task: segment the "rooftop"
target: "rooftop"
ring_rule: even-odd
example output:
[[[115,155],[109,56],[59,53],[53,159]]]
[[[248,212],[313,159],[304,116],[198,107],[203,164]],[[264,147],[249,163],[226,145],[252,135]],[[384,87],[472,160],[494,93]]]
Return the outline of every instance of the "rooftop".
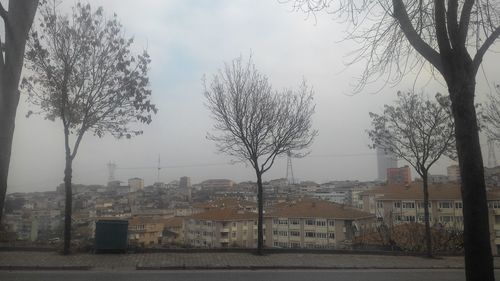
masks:
[[[269,214],[269,216],[274,217],[301,218],[317,218],[340,219],[356,219],[373,218],[375,215],[350,207],[344,205],[322,200],[305,199],[294,203],[282,203],[274,209],[276,210]]]

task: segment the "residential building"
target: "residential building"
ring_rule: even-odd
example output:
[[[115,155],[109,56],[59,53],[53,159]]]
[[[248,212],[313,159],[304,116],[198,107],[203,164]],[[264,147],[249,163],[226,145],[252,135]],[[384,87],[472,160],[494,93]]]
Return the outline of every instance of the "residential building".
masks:
[[[257,213],[243,211],[230,208],[217,208],[208,211],[195,214],[184,219],[184,243],[189,246],[193,247],[210,248],[217,248],[238,247],[249,248],[256,247],[257,239]]]
[[[132,192],[136,192],[144,189],[144,180],[136,177],[137,178],[132,178],[128,180],[129,187],[129,191]]]
[[[364,229],[372,226],[375,222],[375,215],[357,209],[326,201],[320,200],[303,199],[292,203],[283,203],[274,207],[274,211],[267,215],[266,219],[272,221],[267,223],[267,225],[272,225],[272,235],[268,235],[271,239],[267,241],[268,245],[281,248],[342,248],[349,247],[352,239]]]
[[[180,245],[184,241],[183,220],[185,220],[181,217],[173,217],[163,221],[163,226],[164,226],[162,235],[161,244],[164,245]]]
[[[202,187],[202,189],[216,190],[220,190],[233,189],[236,184],[232,180],[226,179],[208,179],[210,180],[206,180],[201,183]]]
[[[411,171],[409,166],[405,165],[404,167],[396,168],[388,168],[387,171],[387,183],[388,185],[395,184],[407,184],[411,183]]]
[[[134,216],[129,219],[128,231],[129,242],[136,244],[143,247],[148,246],[161,244],[161,239],[163,234],[164,226],[165,219],[147,216]]]
[[[406,186],[394,185],[377,188],[370,191],[366,191],[362,195],[364,202],[364,211],[369,212],[376,215],[379,221],[382,221],[389,225],[394,225],[404,223],[424,223],[424,207],[422,182],[416,182]],[[450,183],[446,184],[429,184],[429,203],[430,221],[432,225],[438,225],[442,227],[449,228],[463,229],[463,217],[462,208],[463,206],[460,187],[457,183]],[[500,251],[500,192],[489,191],[487,194],[490,211],[490,230],[493,253],[496,254]]]

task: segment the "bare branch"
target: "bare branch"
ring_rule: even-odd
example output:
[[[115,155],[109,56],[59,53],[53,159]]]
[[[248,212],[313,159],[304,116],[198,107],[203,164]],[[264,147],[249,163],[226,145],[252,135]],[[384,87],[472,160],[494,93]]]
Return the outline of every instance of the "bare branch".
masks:
[[[0,5],[0,18],[1,16],[3,20],[5,25],[8,26],[8,13],[3,6],[1,2]]]

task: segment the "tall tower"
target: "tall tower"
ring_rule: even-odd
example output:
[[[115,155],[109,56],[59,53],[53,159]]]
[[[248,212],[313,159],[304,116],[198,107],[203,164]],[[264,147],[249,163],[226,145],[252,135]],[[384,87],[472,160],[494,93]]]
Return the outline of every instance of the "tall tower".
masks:
[[[290,151],[288,151],[287,154],[287,166],[286,177],[288,185],[292,185],[295,184],[295,179],[294,179],[292,161],[292,156]]]
[[[116,181],[115,180],[115,173],[117,166],[115,163],[110,161],[107,165],[108,171],[108,182]]]
[[[488,139],[488,166],[489,168],[493,168],[497,166],[497,162],[494,147],[494,142],[492,139]]]
[[[392,168],[397,168],[397,159],[395,155],[391,152],[381,147],[377,147],[376,149],[377,153],[377,158],[378,178],[376,178],[380,181],[386,181],[387,179],[387,169]]]
[[[184,176],[182,178],[181,176],[179,183],[179,187],[181,190],[181,192],[185,192],[188,202],[191,202],[192,198],[192,188],[191,181],[190,177]]]

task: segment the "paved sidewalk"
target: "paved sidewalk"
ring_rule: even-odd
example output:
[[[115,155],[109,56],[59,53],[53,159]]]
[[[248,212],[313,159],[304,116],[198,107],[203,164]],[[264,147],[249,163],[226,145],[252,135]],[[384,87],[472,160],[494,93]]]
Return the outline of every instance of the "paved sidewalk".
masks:
[[[373,268],[388,269],[425,269],[448,268],[464,268],[463,257],[444,257],[433,259],[409,256],[332,254],[294,253],[282,253],[259,256],[248,253],[159,253],[127,254],[76,254],[65,256],[52,252],[13,252],[5,251],[0,253],[0,269],[6,270],[13,269],[43,269],[92,270],[151,269],[276,269],[302,269],[306,268],[315,269],[369,269]],[[495,267],[500,269],[500,258],[495,258]]]

